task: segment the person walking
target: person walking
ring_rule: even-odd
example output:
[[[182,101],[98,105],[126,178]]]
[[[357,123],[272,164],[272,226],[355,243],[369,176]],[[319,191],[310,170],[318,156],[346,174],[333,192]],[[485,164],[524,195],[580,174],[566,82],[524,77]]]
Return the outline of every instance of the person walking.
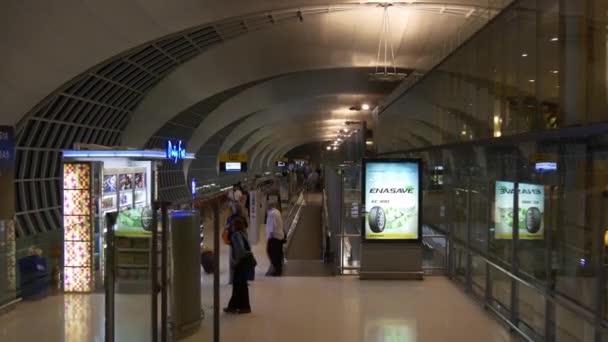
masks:
[[[226,244],[229,244],[232,248],[232,237],[235,231],[235,225],[239,224],[243,226],[245,231],[248,227],[248,223],[246,219],[243,214],[242,208],[237,201],[230,201],[229,203],[231,214],[227,219],[224,230],[222,234],[222,238]],[[234,269],[233,265],[232,252],[229,258],[229,284],[232,284],[234,276]]]
[[[223,309],[225,313],[238,314],[246,314],[251,312],[251,308],[248,287],[248,276],[257,263],[253,255],[248,239],[246,230],[247,226],[245,220],[241,218],[237,218],[232,221],[231,248],[231,263],[233,271],[232,291],[232,295],[227,307]]]
[[[277,208],[278,203],[271,202],[267,214],[266,228],[267,238],[267,253],[271,262],[271,266],[267,273],[267,276],[281,276],[283,272],[283,263],[284,257],[283,248],[286,238],[285,232],[283,226],[283,221],[281,213]]]

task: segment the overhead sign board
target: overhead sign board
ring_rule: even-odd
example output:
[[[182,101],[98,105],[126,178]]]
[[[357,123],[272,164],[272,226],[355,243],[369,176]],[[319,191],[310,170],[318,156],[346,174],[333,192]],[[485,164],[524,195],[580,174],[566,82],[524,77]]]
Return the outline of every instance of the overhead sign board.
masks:
[[[362,201],[365,206],[366,214],[364,218],[363,240],[367,242],[374,241],[421,241],[421,194],[420,190],[421,184],[420,159],[366,159],[363,163],[363,196]]]
[[[544,204],[545,200],[544,185],[520,183],[518,185],[518,225],[517,223],[519,239],[527,240],[544,239]],[[514,183],[501,181],[497,181],[495,188],[495,239],[512,239],[514,223]]]
[[[247,154],[243,153],[221,153],[220,156],[220,162],[247,162],[248,158]]]

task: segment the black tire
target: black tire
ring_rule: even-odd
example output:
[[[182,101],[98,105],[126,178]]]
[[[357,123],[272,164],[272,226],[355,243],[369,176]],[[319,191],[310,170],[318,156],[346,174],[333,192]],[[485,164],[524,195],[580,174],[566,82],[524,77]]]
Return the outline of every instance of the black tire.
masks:
[[[531,233],[536,233],[541,229],[542,223],[542,214],[540,210],[536,207],[530,207],[526,212],[526,216],[525,221],[526,229]]]
[[[385,228],[386,222],[386,218],[384,210],[378,206],[374,206],[370,211],[368,217],[369,226],[371,230],[375,233],[382,233]]]

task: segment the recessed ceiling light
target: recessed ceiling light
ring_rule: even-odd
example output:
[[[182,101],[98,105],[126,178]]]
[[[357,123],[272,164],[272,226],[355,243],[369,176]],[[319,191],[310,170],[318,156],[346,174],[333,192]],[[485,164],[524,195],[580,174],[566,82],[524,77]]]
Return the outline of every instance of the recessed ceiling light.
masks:
[[[558,70],[551,70],[551,73],[556,74],[560,73],[559,72]]]
[[[527,80],[531,83],[534,83],[536,81],[533,79]]]
[[[524,57],[528,57],[528,54],[526,53],[524,53],[520,56]]]
[[[368,110],[370,109],[370,105],[365,103],[363,104],[362,104],[361,108],[364,110]]]
[[[326,148],[327,150],[331,150],[331,146],[327,146]]]
[[[551,42],[555,42],[559,40],[559,38],[558,37],[554,37],[550,39]]]

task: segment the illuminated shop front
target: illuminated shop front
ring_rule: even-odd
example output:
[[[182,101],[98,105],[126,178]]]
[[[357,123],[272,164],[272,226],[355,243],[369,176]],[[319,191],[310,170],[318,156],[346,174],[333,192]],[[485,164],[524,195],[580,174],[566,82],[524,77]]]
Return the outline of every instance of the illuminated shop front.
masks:
[[[64,261],[63,286],[65,292],[90,292],[99,286],[103,286],[105,241],[104,232],[106,213],[118,213],[114,231],[116,249],[115,262],[116,272],[119,288],[121,281],[132,283],[142,282],[149,277],[151,225],[150,221],[152,204],[158,197],[157,174],[158,165],[163,162],[178,163],[182,159],[194,159],[194,155],[187,153],[181,142],[168,142],[166,151],[150,150],[94,150],[84,149],[63,151],[63,214],[64,236]]]

